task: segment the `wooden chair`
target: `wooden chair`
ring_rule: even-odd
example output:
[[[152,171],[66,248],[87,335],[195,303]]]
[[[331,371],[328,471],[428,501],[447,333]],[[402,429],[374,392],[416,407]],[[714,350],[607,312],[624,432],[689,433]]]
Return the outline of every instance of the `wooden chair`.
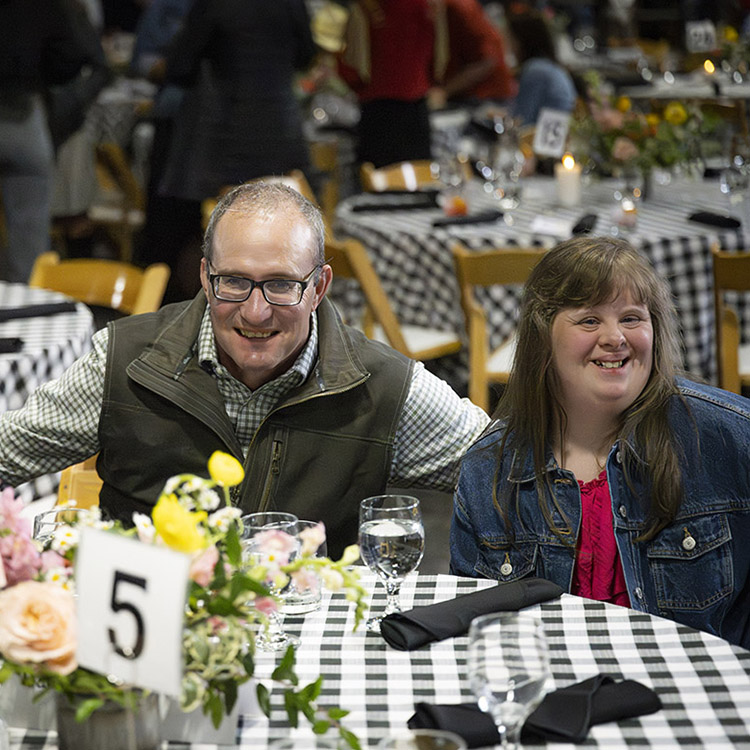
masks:
[[[101,143],[96,146],[95,155],[95,163],[98,188],[97,198],[88,209],[88,218],[94,225],[102,227],[117,247],[120,261],[131,262],[133,255],[133,236],[145,225],[145,193],[132,171],[126,155],[117,143]]]
[[[57,505],[63,505],[74,500],[75,507],[86,509],[99,504],[99,494],[103,483],[96,470],[97,454],[81,462],[68,467],[62,471],[57,498]]]
[[[750,344],[740,345],[740,327],[736,311],[724,305],[724,291],[750,292],[750,252],[739,253],[722,251],[715,245],[712,249],[713,261],[713,277],[716,332],[716,347],[719,384],[722,389],[741,394],[742,386],[750,387]]]
[[[125,262],[103,259],[71,259],[61,260],[57,252],[46,252],[36,258],[29,282],[30,286],[43,288],[61,292],[86,304],[110,308],[124,314],[136,314],[155,311],[160,307],[170,274],[170,268],[164,263],[153,264],[144,269]]]
[[[473,286],[518,285],[525,283],[531,270],[547,251],[540,248],[506,248],[483,251],[471,251],[456,243],[452,249],[462,308],[464,313],[469,342],[469,398],[477,405],[489,412],[489,384],[494,383],[507,383],[515,350],[515,335],[509,338],[491,352],[488,341],[486,313],[475,297]]]
[[[287,186],[296,190],[309,200],[317,205],[318,201],[304,173],[300,170],[293,170],[288,173],[283,175],[270,175],[257,178],[247,182],[252,182],[261,181],[272,184],[282,184]],[[202,219],[202,224],[205,231],[211,216],[220,198],[237,186],[231,185],[221,189],[218,196],[203,200],[201,205]]]
[[[437,163],[429,160],[416,160],[396,163],[376,169],[372,163],[366,162],[360,166],[360,180],[364,191],[371,192],[378,192],[391,189],[398,190],[414,191],[420,188],[439,185]]]
[[[339,156],[339,147],[336,140],[318,140],[310,143],[310,150],[311,162],[319,177],[317,185],[320,198],[319,204],[328,225],[333,226],[335,218],[335,210],[339,201],[341,189],[341,170]]]
[[[453,354],[459,351],[462,345],[460,338],[453,332],[400,324],[392,308],[364,247],[356,239],[338,240],[329,239],[326,243],[326,254],[334,271],[334,280],[339,277],[357,280],[363,294],[366,306],[362,329],[369,338],[386,343],[406,356],[418,360],[428,360]]]

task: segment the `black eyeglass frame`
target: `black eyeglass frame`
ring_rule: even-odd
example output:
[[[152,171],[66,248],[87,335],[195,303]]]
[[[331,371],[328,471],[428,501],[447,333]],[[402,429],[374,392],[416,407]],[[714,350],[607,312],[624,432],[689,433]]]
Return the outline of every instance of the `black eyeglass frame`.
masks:
[[[268,304],[276,306],[295,306],[300,304],[303,298],[305,292],[314,276],[322,267],[320,264],[315,266],[309,274],[303,280],[278,278],[259,281],[245,277],[235,276],[228,274],[208,274],[209,283],[213,294],[216,299],[223,302],[241,303],[245,301],[249,298],[256,287],[260,288],[262,294],[264,299]],[[300,289],[299,298],[296,302],[284,303],[275,302],[268,299],[265,287],[267,283],[279,282],[281,281],[299,285]],[[218,279],[225,278],[240,280],[251,284],[246,296],[241,299],[230,299],[219,296],[217,291]]]

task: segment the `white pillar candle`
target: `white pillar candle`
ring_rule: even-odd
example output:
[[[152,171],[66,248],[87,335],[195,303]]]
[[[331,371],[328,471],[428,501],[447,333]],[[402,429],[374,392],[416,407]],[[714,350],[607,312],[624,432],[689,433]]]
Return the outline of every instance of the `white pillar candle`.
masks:
[[[581,168],[570,154],[566,154],[563,158],[561,162],[555,165],[555,173],[558,201],[563,206],[570,207],[579,206],[581,203]]]

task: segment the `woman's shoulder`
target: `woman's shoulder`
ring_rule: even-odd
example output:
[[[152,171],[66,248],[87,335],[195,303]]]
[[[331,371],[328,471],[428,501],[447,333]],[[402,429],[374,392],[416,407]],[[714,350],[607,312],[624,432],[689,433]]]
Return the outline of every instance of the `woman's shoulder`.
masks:
[[[728,418],[735,418],[741,422],[747,420],[750,428],[750,399],[714,386],[680,378],[675,382],[679,393],[674,397],[685,403],[694,415],[714,415],[719,419],[721,414],[725,414]]]

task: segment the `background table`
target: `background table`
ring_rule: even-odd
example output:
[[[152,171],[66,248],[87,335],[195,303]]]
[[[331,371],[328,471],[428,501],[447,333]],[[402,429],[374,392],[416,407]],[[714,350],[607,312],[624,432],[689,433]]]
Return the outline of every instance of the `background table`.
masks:
[[[58,377],[78,358],[90,349],[93,330],[93,315],[86,305],[78,303],[74,312],[0,322],[0,338],[19,338],[24,342],[21,352],[0,354],[0,413],[19,408],[23,405],[30,393],[43,383]],[[0,281],[0,308],[11,308],[70,300],[62,294],[41,289],[34,289],[21,284],[10,284]],[[20,486],[16,491],[26,502],[55,492],[59,481],[59,474],[43,476],[32,482]]]
[[[693,629],[626,608],[565,595],[560,599],[528,609],[541,614],[550,645],[554,685],[559,688],[601,672],[642,682],[657,691],[665,708],[653,715],[592,727],[586,746],[610,749],[637,745],[642,748],[734,748],[750,746],[750,652]],[[296,665],[303,684],[323,673],[325,680],[319,703],[324,706],[339,705],[351,712],[343,722],[358,735],[363,747],[373,747],[384,735],[404,728],[418,701],[449,703],[473,700],[466,677],[467,636],[451,639],[409,653],[390,649],[378,635],[352,631],[352,608],[342,595],[325,593],[322,611],[297,618],[286,617],[285,629],[302,637]],[[412,575],[402,587],[402,602],[405,608],[444,600],[494,584],[488,580]],[[295,731],[288,728],[280,694],[273,693],[271,719],[249,717],[241,722],[238,744],[243,748],[264,748],[275,738],[310,733],[306,725]],[[56,749],[56,735],[13,729],[11,747],[15,750]],[[273,669],[274,657],[262,654],[258,656],[256,673],[261,679]],[[386,601],[381,585],[376,586],[372,609],[381,611]],[[369,571],[362,575],[369,591],[373,591],[374,577]],[[574,745],[549,742],[551,749],[570,750]],[[170,750],[192,746],[170,743]],[[201,745],[202,750],[217,746]]]
[[[726,250],[750,248],[750,217],[742,216],[741,206],[730,210],[728,199],[719,191],[719,180],[685,181],[667,186],[656,186],[647,200],[639,202],[637,226],[632,232],[618,227],[612,217],[617,205],[614,194],[623,184],[610,180],[584,185],[582,206],[568,209],[558,205],[554,179],[537,177],[524,180],[520,206],[495,222],[433,229],[432,221],[442,215],[440,210],[354,211],[357,203],[373,201],[372,195],[353,196],[343,201],[337,212],[337,234],[356,238],[364,244],[401,322],[455,331],[465,330],[451,254],[451,244],[458,240],[474,250],[506,245],[540,245],[548,248],[570,236],[570,227],[586,212],[598,216],[593,234],[624,236],[644,252],[658,272],[668,280],[677,306],[685,347],[685,365],[690,372],[713,381],[716,376],[711,245],[717,241]],[[498,344],[515,329],[519,291],[495,288],[485,297],[492,345]],[[689,221],[687,216],[697,209],[736,214],[744,222],[740,230],[725,230]],[[356,320],[361,300],[355,289],[342,280],[334,280],[332,294],[348,319]],[[465,387],[467,376],[467,356],[465,351],[455,357],[442,360],[436,369],[456,387]],[[555,228],[535,230],[533,223],[541,218],[565,220],[565,230]],[[492,198],[481,195],[470,209],[473,213],[493,206]],[[750,333],[750,316],[745,310],[742,317],[744,334]]]

